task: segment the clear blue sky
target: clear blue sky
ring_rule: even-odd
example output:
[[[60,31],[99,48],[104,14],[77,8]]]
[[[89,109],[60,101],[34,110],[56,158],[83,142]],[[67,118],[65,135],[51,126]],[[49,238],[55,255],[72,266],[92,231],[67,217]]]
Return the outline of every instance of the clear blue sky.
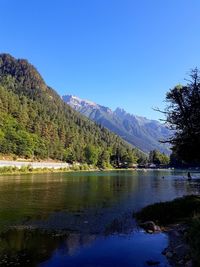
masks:
[[[25,58],[35,65],[48,84],[57,90],[59,94],[73,94],[96,102],[112,108],[121,107],[132,113],[158,119],[160,115],[151,109],[157,106],[162,108],[164,105],[163,101],[167,90],[177,84],[182,83],[188,72],[192,68],[200,65],[200,0],[55,0],[0,0],[0,51],[9,53],[18,58]]]

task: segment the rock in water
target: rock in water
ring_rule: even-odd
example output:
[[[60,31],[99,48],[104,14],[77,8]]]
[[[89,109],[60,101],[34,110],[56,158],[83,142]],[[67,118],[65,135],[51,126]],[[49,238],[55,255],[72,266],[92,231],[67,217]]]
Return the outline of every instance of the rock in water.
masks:
[[[159,261],[149,260],[145,262],[148,264],[146,265],[151,266],[155,266],[160,264],[160,262]]]
[[[161,231],[160,227],[156,225],[153,221],[147,221],[145,222],[140,224],[141,227],[144,228],[145,231],[149,233],[155,232],[159,232]]]

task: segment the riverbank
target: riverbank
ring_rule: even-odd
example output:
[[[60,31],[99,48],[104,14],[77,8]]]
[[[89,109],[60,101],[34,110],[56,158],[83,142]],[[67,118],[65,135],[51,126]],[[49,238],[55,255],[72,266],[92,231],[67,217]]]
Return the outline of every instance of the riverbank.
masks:
[[[172,266],[185,266],[189,267],[194,266],[200,266],[200,196],[190,195],[192,196],[186,196],[182,198],[178,198],[172,201],[160,203],[153,204],[148,206],[144,208],[139,212],[135,214],[135,216],[139,223],[145,224],[145,222],[151,222],[152,224],[159,225],[161,231],[166,232],[169,237],[169,246],[162,252],[166,256]]]
[[[5,175],[15,175],[20,174],[41,173],[54,173],[65,172],[84,171],[97,171],[100,169],[93,167],[95,166],[90,166],[86,164],[80,165],[70,165],[67,167],[59,167],[51,166],[45,167],[47,166],[39,167],[34,167],[30,164],[25,164],[27,165],[22,165],[21,167],[11,166],[0,166],[0,176]]]
[[[23,160],[18,160],[14,161],[10,160],[0,160],[0,176],[3,175],[27,174],[32,173],[53,173],[64,172],[85,171],[106,171],[121,170],[119,171],[128,170],[137,170],[134,168],[115,168],[111,166],[109,168],[105,168],[103,169],[96,166],[90,165],[86,163],[82,164],[80,163],[76,163],[72,164],[64,162],[48,161],[32,161],[21,159]]]

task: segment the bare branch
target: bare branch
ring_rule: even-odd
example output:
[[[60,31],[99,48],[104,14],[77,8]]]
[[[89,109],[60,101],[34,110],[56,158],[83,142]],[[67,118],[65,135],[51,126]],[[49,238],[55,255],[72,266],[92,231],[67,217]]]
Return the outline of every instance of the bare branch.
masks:
[[[163,114],[168,114],[168,112],[161,110],[157,107],[158,108],[152,108],[153,110],[159,112]]]

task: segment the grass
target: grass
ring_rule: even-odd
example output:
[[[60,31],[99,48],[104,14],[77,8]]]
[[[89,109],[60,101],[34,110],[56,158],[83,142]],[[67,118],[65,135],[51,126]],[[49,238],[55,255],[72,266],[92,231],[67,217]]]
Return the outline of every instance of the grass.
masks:
[[[76,165],[75,164],[66,168],[32,168],[32,166],[30,165],[23,166],[19,168],[17,167],[12,166],[8,166],[0,167],[0,175],[11,174],[19,174],[38,173],[46,173],[57,172],[61,172],[80,171],[87,171],[94,170],[96,169],[92,166],[86,165],[88,164]]]
[[[186,196],[182,198],[178,198],[172,201],[156,203],[157,204],[150,205],[144,208],[139,212],[135,214],[136,218],[140,221],[145,221],[152,220],[158,224],[162,225],[166,225],[170,224],[184,221],[193,218],[195,215],[200,214],[200,196],[190,195],[192,196]]]

